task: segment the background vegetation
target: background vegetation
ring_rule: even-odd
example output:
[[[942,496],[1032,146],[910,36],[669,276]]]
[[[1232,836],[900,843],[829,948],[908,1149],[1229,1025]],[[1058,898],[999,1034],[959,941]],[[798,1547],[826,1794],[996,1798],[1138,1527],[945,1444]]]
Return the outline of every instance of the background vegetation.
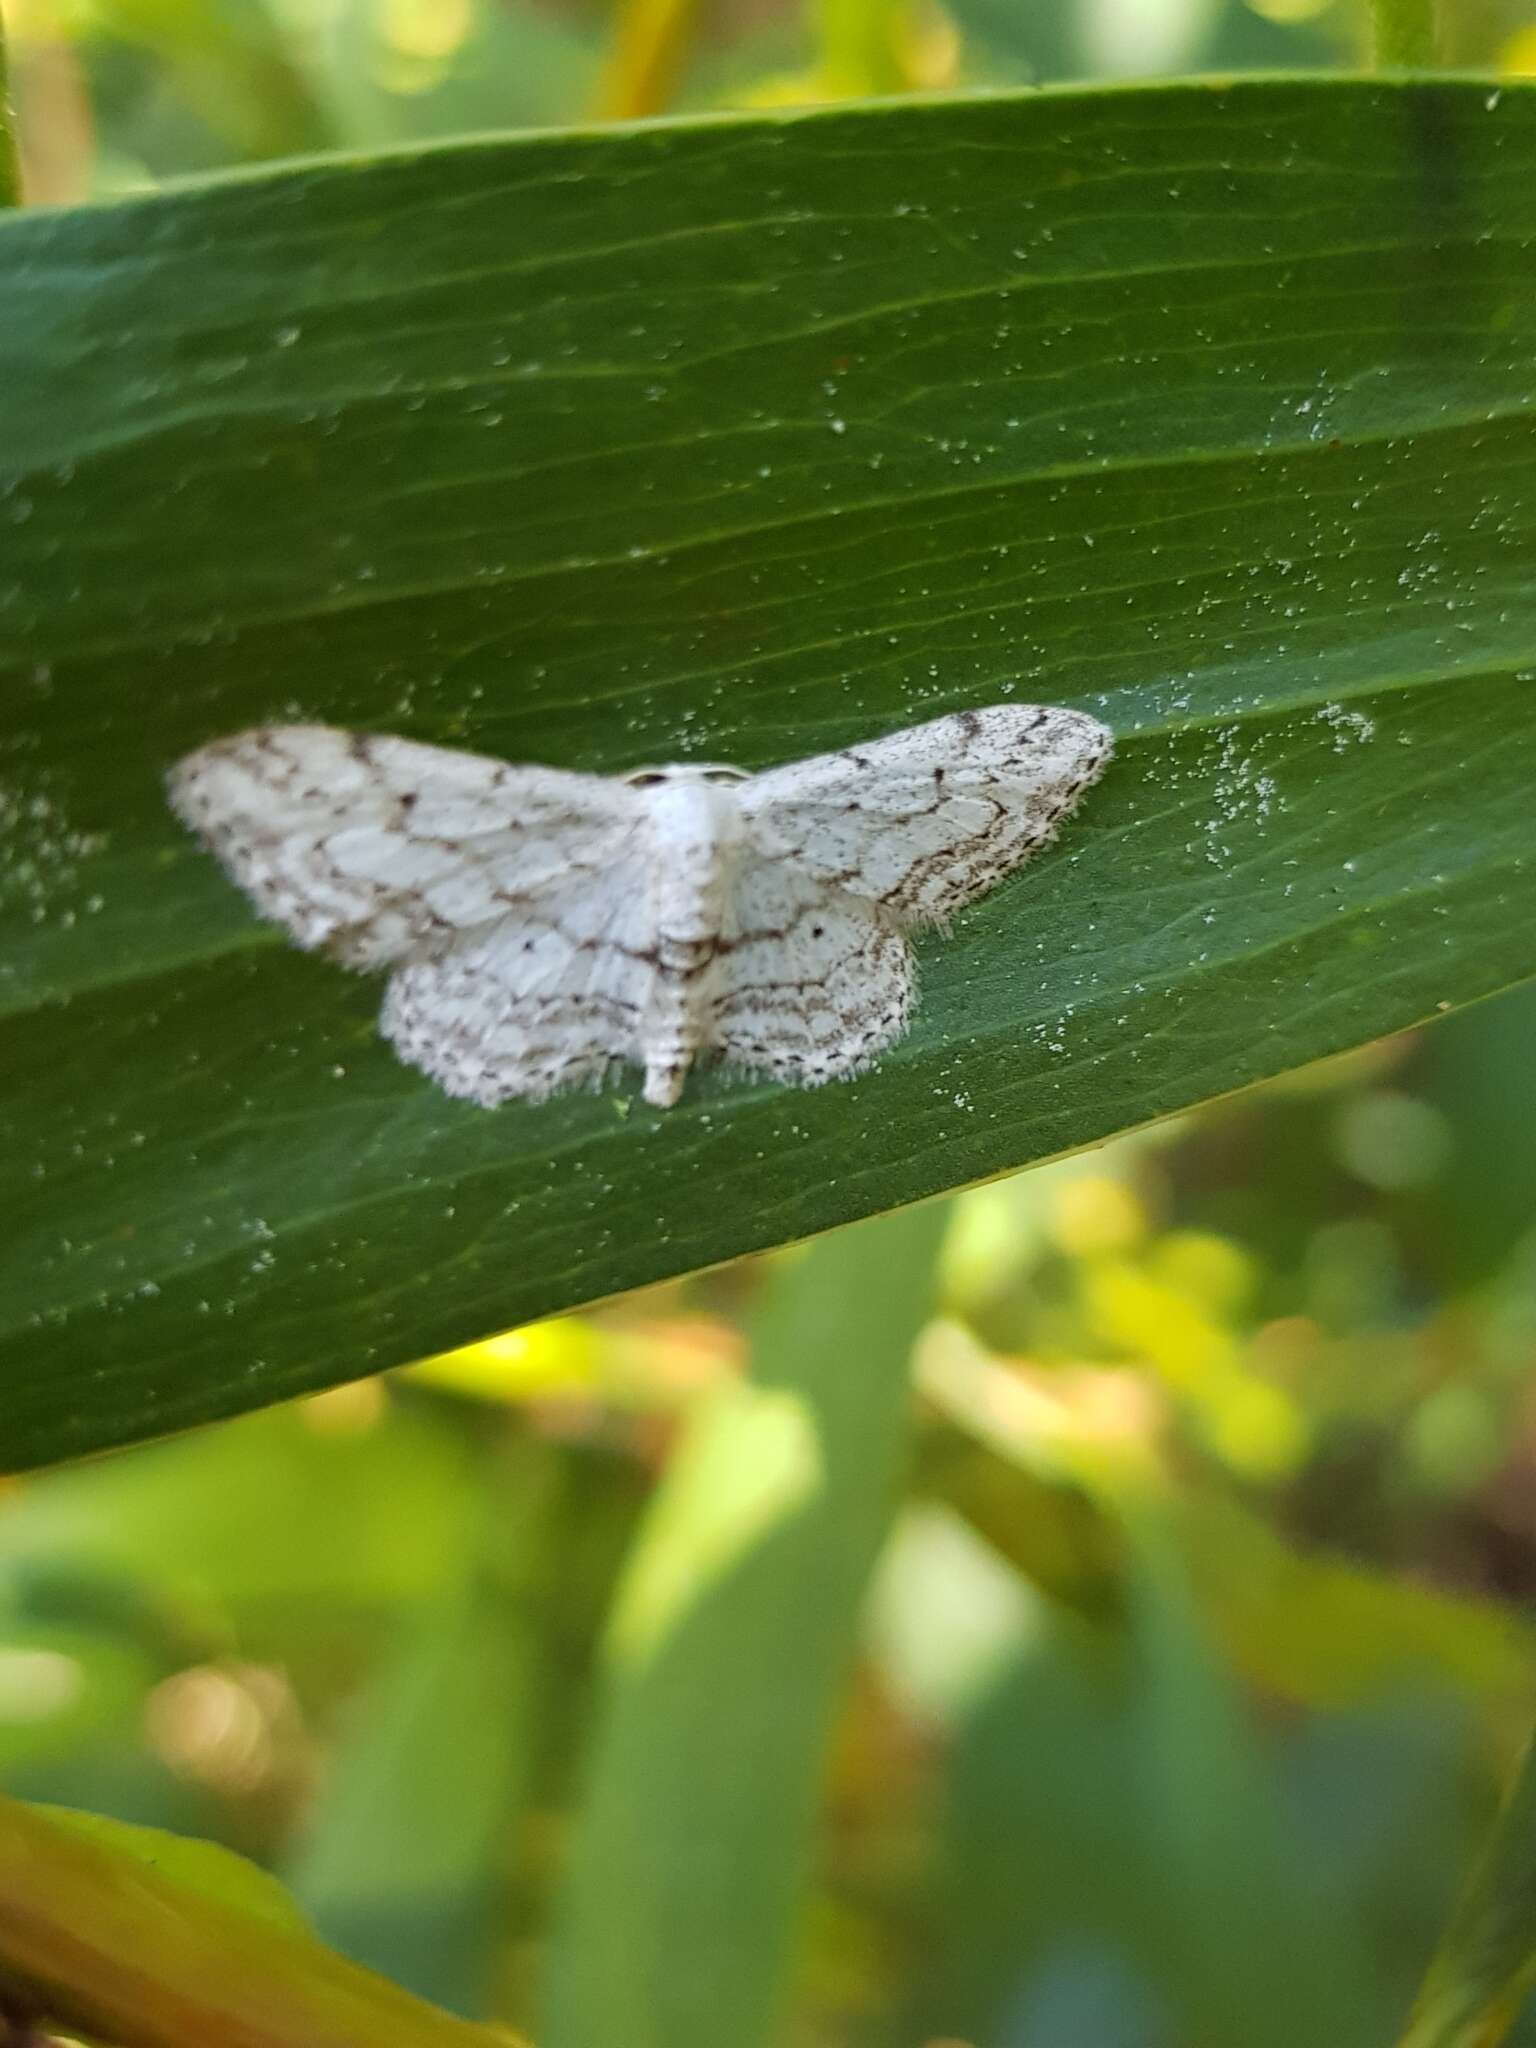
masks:
[[[304,1316],[183,1331],[152,1241],[165,1182],[138,1173],[118,1078],[183,1059],[176,1004],[133,983],[162,934],[123,915],[93,951],[52,913],[65,867],[85,918],[94,848],[61,816],[0,816],[45,875],[14,868],[36,954],[19,1043],[58,1084],[15,1116],[17,1238],[55,1246],[73,1206],[128,1269],[148,1323],[56,1294],[47,1251],[9,1261],[14,1364],[0,1395],[7,1467],[31,1465],[304,1384],[353,1383],[102,1461],[15,1477],[0,1495],[0,1775],[7,1791],[222,1843],[275,1873],[325,1942],[455,2013],[509,2020],[556,2048],[981,2045],[991,2048],[1362,2048],[1395,2040],[1526,1738],[1536,1666],[1536,1113],[1529,986],[1320,1063],[1310,1057],[1529,973],[1527,671],[1535,656],[1520,495],[1532,224],[1514,199],[1485,222],[1508,267],[1435,296],[1487,340],[1445,440],[1447,339],[1422,309],[1420,395],[1326,508],[1292,596],[1269,589],[1258,628],[1291,639],[1287,667],[1201,671],[1201,599],[1171,572],[1148,636],[1187,694],[1123,699],[1129,778],[1052,873],[1048,927],[1065,973],[1126,847],[1203,909],[1228,952],[1286,930],[1264,778],[1296,796],[1301,888],[1336,892],[1376,952],[1298,951],[1180,1016],[1145,1100],[1163,1108],[1286,1067],[1285,1078],[1033,1172],[369,1378],[380,1300],[316,1251],[306,1189],[237,1247],[253,1298],[285,1255],[308,1261]],[[36,204],[152,193],[164,180],[284,154],[625,114],[1210,68],[1340,66],[1365,52],[1357,13],[1290,0],[757,6],[388,0],[6,0],[24,197]],[[1073,1078],[1036,1122],[1001,997],[967,1072],[938,1040],[896,1064],[856,1149],[828,1107],[743,1103],[729,1185],[749,1191],[876,1170],[892,1200],[1134,1121],[1090,1035],[1063,1048]],[[74,729],[9,641],[43,743],[83,730],[108,790],[136,747],[167,758],[208,708],[188,679],[213,662],[219,706],[281,702],[218,634],[181,667],[134,639],[143,589],[98,578],[58,634]],[[441,1215],[463,1136],[409,1125],[415,1083],[366,1065],[371,994],[299,967],[281,985],[297,1039],[341,1029],[389,1132],[381,1169],[421,1197],[369,1271],[437,1246],[393,1350],[514,1299],[504,1237],[476,1262],[463,1215]],[[688,1158],[630,1132],[608,1103],[577,1106],[551,1142],[599,1162],[578,1202],[536,1155],[515,1193],[533,1212],[530,1286],[598,1248],[616,1282],[695,1263],[653,1219],[689,1199]],[[113,911],[154,874],[196,969],[242,982],[249,925],[165,832],[105,849]],[[151,486],[191,467],[167,423],[93,489],[119,562],[166,553]],[[747,764],[822,743],[818,722],[898,702],[868,660],[846,713],[814,711],[809,666],[728,724]],[[1064,632],[1034,672],[1078,695],[1101,687],[1093,648],[1131,645],[1079,568],[1053,572]],[[128,293],[152,222],[173,267],[247,203],[239,193],[102,228],[97,277]],[[1446,17],[1442,57],[1514,75],[1536,65],[1536,16],[1492,0]],[[60,420],[98,458],[120,389],[81,375],[9,417],[52,459]],[[335,624],[272,646],[368,705],[380,655]],[[17,563],[72,579],[65,491],[9,500]],[[367,1142],[301,1094],[261,1158],[275,1188],[308,1126],[334,1156]],[[57,316],[51,276],[81,247],[39,215],[9,275]],[[1364,189],[1383,158],[1332,128],[1299,98],[1296,131]],[[1277,1032],[1243,1070],[1213,1027],[1235,990]],[[1240,417],[1237,511],[1276,553],[1252,480],[1273,449]],[[334,269],[354,227],[319,182],[299,210]],[[567,706],[553,683],[507,729],[552,758]],[[967,1088],[1029,1139],[953,1138]],[[1438,546],[1404,555],[1392,491],[1416,462],[1415,528]],[[1185,412],[1146,427],[1187,444],[1215,385],[1203,365]],[[113,305],[146,333],[168,270]],[[1371,534],[1381,562],[1332,573],[1344,530]],[[276,1060],[266,1008],[225,1058]],[[1297,263],[1314,333],[1336,283]],[[182,607],[201,570],[189,553],[154,601]],[[268,589],[256,521],[240,543],[249,592]],[[131,2037],[105,1988],[79,2024]],[[889,1099],[917,1164],[878,1150]],[[15,362],[38,375],[38,328],[16,319]],[[85,1847],[59,1895],[97,1898]],[[1468,2001],[1415,2048],[1461,2041]],[[178,2040],[170,1999],[136,2039]],[[249,1202],[250,1153],[215,1168]],[[195,992],[188,1041],[226,1013]],[[1001,926],[956,941],[984,963]],[[1511,2039],[1536,2042],[1503,1982]],[[1443,991],[1425,961],[1447,930]],[[78,992],[89,1030],[50,1006]]]

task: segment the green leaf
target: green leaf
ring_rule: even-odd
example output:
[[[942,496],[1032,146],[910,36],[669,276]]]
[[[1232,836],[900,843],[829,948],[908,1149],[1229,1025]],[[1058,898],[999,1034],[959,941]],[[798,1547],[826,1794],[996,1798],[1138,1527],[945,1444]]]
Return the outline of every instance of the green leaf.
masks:
[[[409,1626],[353,1708],[328,1779],[306,1820],[303,1840],[285,1875],[324,1940],[422,1996],[472,2017],[492,2005],[491,1980],[505,1932],[508,1849],[528,1793],[537,1719],[539,1655],[548,1649],[536,1627],[548,1544],[565,1528],[537,1456],[491,1465],[477,1475],[473,1493],[478,1555],[459,1583]]]
[[[261,1654],[294,1605],[325,1604],[333,1611],[393,1617],[402,1607],[431,1601],[462,1575],[470,1543],[466,1460],[460,1448],[429,1414],[392,1413],[382,1427],[352,1435],[310,1428],[301,1410],[248,1418],[215,1435],[148,1447],[139,1456],[96,1467],[52,1473],[0,1504],[0,1594],[50,1573],[151,1590],[168,1611],[223,1627],[232,1618],[248,1648]]]
[[[1536,1632],[1499,1601],[1443,1592],[1415,1577],[1395,1575],[1328,1550],[1294,1549],[1262,1517],[1227,1499],[1188,1497],[1168,1511],[1182,1561],[1227,1660],[1267,1693],[1341,1710],[1401,1688],[1411,1673],[1435,1688],[1454,1685],[1458,1695],[1506,1709],[1524,1705],[1536,1665]]]
[[[214,2040],[246,2048],[472,2048],[515,2048],[510,2037],[452,2019],[324,1950],[303,1928],[278,1886],[226,1851],[118,1823],[0,1799],[0,1985],[45,2016],[136,2048],[203,2048]]]
[[[522,1794],[527,1750],[526,1671],[506,1604],[491,1602],[476,1585],[457,1601],[432,1610],[418,1623],[362,1701],[289,1880],[323,1937],[354,1959],[469,2017],[484,2011],[503,1906],[502,1868],[510,1819]]]
[[[870,107],[520,139],[266,171],[102,210],[0,219],[0,683],[13,705],[0,758],[2,1213],[13,1219],[0,1295],[0,1462],[19,1467],[233,1412],[1054,1155],[1491,992],[1536,970],[1530,791],[1536,779],[1536,522],[1529,367],[1536,338],[1536,91],[1523,85],[1269,81]],[[707,1074],[666,1114],[621,1090],[488,1113],[445,1099],[376,1040],[380,986],[299,954],[261,924],[165,811],[162,774],[190,746],[257,721],[307,716],[593,771],[686,754],[754,768],[1009,695],[1087,706],[1115,724],[1120,756],[1059,849],[921,949],[925,998],[912,1035],[863,1080],[807,1094]]]
[[[1530,1745],[1473,1880],[1430,1965],[1399,2048],[1496,2048],[1506,2037],[1536,1979],[1536,1748]]]
[[[1165,1937],[1174,1973],[1184,1979],[1193,2010],[1194,2038],[1244,2040],[1256,2048],[1290,2048],[1297,2040],[1328,2041],[1340,2048],[1364,2048],[1380,2039],[1380,2001],[1362,1959],[1362,1932],[1321,1895],[1306,1847],[1277,1810],[1264,1766],[1224,1672],[1205,1640],[1175,1544],[1155,1505],[1135,1505],[1125,1510],[1132,1551],[1130,1600],[1133,1652],[1138,1669],[1136,1763],[1163,1904],[1169,1909]]]
[[[623,2041],[625,2048],[754,2048],[772,2038],[829,1728],[846,1672],[863,1592],[896,1495],[906,1436],[910,1347],[926,1315],[945,1209],[935,1204],[835,1237],[780,1272],[754,1332],[753,1374],[696,1411],[632,1555],[613,1615],[609,1691],[565,1900],[553,1939],[543,2048]]]
[[[28,1802],[22,1810],[38,1821],[97,1845],[110,1858],[134,1859],[172,1886],[195,1890],[203,1899],[243,1915],[251,1915],[309,1939],[308,1929],[297,1905],[275,1878],[223,1847],[156,1829],[69,1808]],[[131,1863],[125,1866],[131,1875],[138,1876]]]
[[[1429,1099],[1451,1120],[1457,1142],[1439,1177],[1423,1199],[1423,1220],[1416,1233],[1427,1281],[1439,1292],[1455,1293],[1487,1280],[1510,1260],[1536,1213],[1536,1092],[1529,1087],[1530,1047],[1536,1040],[1536,984],[1529,984],[1503,999],[1457,1017],[1426,1038],[1420,1074]]]

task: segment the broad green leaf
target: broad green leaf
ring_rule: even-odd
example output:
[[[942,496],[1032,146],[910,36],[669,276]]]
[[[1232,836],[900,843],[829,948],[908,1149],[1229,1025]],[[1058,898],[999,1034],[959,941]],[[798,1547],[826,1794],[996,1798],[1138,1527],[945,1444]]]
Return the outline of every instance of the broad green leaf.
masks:
[[[608,1691],[563,1910],[556,1920],[542,2048],[622,2041],[626,2048],[755,2048],[772,2039],[830,1724],[847,1667],[864,1588],[895,1499],[906,1435],[909,1352],[927,1311],[945,1208],[933,1204],[829,1240],[781,1271],[754,1330],[752,1379],[703,1404],[671,1465],[629,1563],[611,1622]]]
[[[1398,2048],[1496,2048],[1505,2039],[1536,1979],[1536,1748],[1528,1747],[1515,1781],[1472,1882],[1430,1966]]]
[[[0,1799],[0,1989],[22,1995],[48,2017],[137,2048],[348,2048],[513,2048],[512,2036],[459,2022],[326,1951],[304,1930],[276,1885],[225,1851],[118,1824]]]
[[[0,682],[12,707],[0,757],[2,1212],[0,1463],[21,1467],[263,1403],[1053,1155],[1488,993],[1536,970],[1536,561],[1530,364],[1536,339],[1536,88],[1277,80],[858,108],[509,140],[288,167],[101,210],[0,219]],[[1120,756],[1059,849],[921,949],[925,999],[912,1035],[863,1080],[807,1094],[706,1074],[665,1114],[617,1090],[487,1113],[443,1098],[375,1039],[380,986],[298,954],[262,924],[165,812],[161,775],[186,748],[260,720],[308,716],[594,771],[684,755],[758,767],[1006,696],[1086,705],[1115,724]]]

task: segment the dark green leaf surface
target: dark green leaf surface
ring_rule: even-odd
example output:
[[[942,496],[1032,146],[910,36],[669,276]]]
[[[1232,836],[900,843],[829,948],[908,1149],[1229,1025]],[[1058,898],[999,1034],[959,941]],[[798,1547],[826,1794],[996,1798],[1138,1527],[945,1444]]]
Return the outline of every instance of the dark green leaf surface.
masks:
[[[114,208],[0,220],[0,688],[5,689],[3,851],[0,1462],[16,1467],[231,1412],[1048,1156],[1473,998],[1536,971],[1536,515],[1531,494],[1536,287],[1536,92],[1529,87],[1272,82],[1012,97],[530,138],[258,174]],[[926,991],[914,1034],[863,1081],[806,1094],[705,1075],[668,1114],[615,1091],[489,1113],[444,1099],[375,1040],[380,986],[296,953],[262,925],[165,812],[161,775],[186,748],[257,721],[307,716],[593,771],[686,755],[753,768],[1010,695],[1092,708],[1121,734],[1119,758],[1058,850],[921,949]]]

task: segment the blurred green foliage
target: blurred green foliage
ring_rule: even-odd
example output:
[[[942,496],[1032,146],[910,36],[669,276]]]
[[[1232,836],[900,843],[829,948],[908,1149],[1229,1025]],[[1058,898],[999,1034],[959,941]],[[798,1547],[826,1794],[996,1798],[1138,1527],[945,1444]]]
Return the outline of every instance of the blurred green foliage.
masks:
[[[36,201],[110,195],[183,174],[300,151],[406,142],[482,129],[566,123],[598,114],[644,114],[915,89],[1338,65],[1364,57],[1370,40],[1363,0],[927,0],[519,0],[7,0],[30,196]],[[1460,67],[1536,68],[1536,24],[1526,0],[1457,0],[1440,8],[1441,61]]]
[[[511,0],[7,0],[30,195],[35,201],[109,195],[191,172],[300,151],[406,142],[482,129],[566,123],[601,113],[659,113],[917,89],[1336,65],[1362,59],[1370,41],[1363,0],[907,0]],[[1441,60],[1459,67],[1536,68],[1536,24],[1526,0],[1458,0],[1441,8]]]
[[[623,1999],[624,2044],[708,2040],[691,1986],[731,1995],[734,1938],[755,2014],[783,1995],[794,2047],[1213,2048],[1393,2040],[1522,1742],[1536,1670],[1536,1094],[1530,1075],[1536,992],[1526,990],[1136,1137],[904,1217],[179,1440],[13,1483],[0,1493],[0,1780],[8,1791],[204,1836],[280,1874],[328,1941],[449,2008],[581,2042],[580,1999]],[[95,196],[290,150],[414,139],[469,127],[827,92],[1347,57],[1360,25],[1342,6],[956,0],[950,8],[606,10],[586,0],[9,0],[24,165],[33,198]],[[797,1870],[736,1872],[718,1860],[820,1791],[814,1852],[782,1987],[776,1926]],[[1458,62],[1536,62],[1536,19],[1489,0],[1447,23]],[[889,1438],[851,1445],[803,1408],[861,1371],[885,1376]],[[880,1541],[905,1405],[895,1367],[919,1324],[915,1448],[899,1514]],[[715,1689],[678,1691],[666,1660],[702,1634]],[[819,1789],[801,1775],[836,1704],[830,1763]],[[852,1631],[861,1562],[880,1547],[873,1591]],[[838,1445],[837,1492],[805,1447]]]

